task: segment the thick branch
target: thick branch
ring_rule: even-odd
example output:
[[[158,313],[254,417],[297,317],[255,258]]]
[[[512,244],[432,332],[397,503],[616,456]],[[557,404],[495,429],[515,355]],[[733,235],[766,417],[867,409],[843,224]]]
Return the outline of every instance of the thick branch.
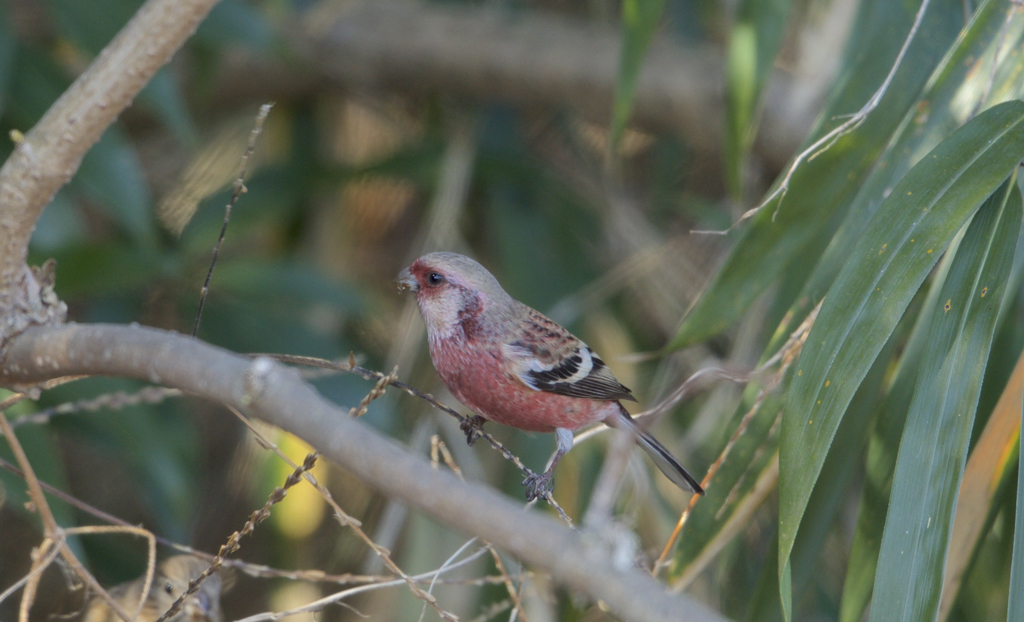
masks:
[[[546,515],[526,511],[484,485],[462,482],[446,471],[432,470],[424,459],[411,454],[347,415],[347,410],[327,402],[295,372],[264,359],[251,360],[173,333],[145,328],[108,325],[69,325],[31,328],[13,340],[0,369],[0,385],[15,387],[65,375],[98,374],[137,378],[177,388],[216,401],[227,403],[304,438],[325,455],[384,493],[395,496],[452,527],[488,540],[531,565],[550,572],[557,580],[607,604],[621,619],[639,621],[722,620],[722,616],[687,597],[668,595],[660,584],[635,568],[615,568],[609,552]]]
[[[581,24],[551,16],[512,14],[485,9],[427,7],[423,2],[360,2],[339,12],[335,22],[316,40],[317,66],[330,77],[342,82],[420,91],[446,91],[471,97],[535,105],[568,105],[603,123],[610,118],[620,50],[620,33],[613,27]],[[634,118],[643,125],[681,132],[704,150],[720,150],[722,55],[699,48],[684,50],[660,40],[650,47],[637,88]]]
[[[41,297],[47,290],[25,268],[28,244],[37,219],[58,189],[73,176],[86,152],[156,72],[187,39],[218,0],[149,0],[17,146],[0,171],[0,345],[27,325],[64,321],[64,308],[54,297],[49,303]]]
[[[315,67],[330,79],[346,85],[381,87],[408,92],[447,92],[476,99],[505,101],[523,105],[567,106],[602,124],[610,118],[620,50],[620,31],[612,26],[588,24],[535,13],[513,13],[463,5],[451,8],[420,2],[381,2],[372,0],[346,4],[329,23],[312,25],[293,39],[298,47],[312,46]],[[720,153],[723,137],[723,57],[721,51],[710,46],[684,48],[663,38],[654,42],[645,58],[635,97],[633,120],[641,127],[680,134],[703,152]],[[781,108],[783,100],[774,93],[765,112],[765,124],[782,125],[789,133],[787,144],[773,146],[779,153],[768,160],[780,166],[788,159],[808,129],[795,126]],[[775,84],[789,82],[783,73],[772,78]]]

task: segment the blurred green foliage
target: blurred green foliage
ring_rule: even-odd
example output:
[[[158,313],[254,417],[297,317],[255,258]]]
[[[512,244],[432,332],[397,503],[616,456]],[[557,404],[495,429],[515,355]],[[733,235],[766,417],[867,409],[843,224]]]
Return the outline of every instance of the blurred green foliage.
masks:
[[[1005,0],[981,1],[965,19],[963,2],[933,0],[889,90],[861,126],[795,170],[788,192],[724,240],[687,234],[692,229],[724,229],[740,215],[736,202],[765,194],[780,173],[758,145],[771,84],[784,66],[796,84],[814,36],[832,38],[845,1],[715,3],[699,0],[497,3],[503,18],[554,16],[622,30],[607,118],[599,122],[562,107],[330,83],[294,37],[336,2],[222,0],[189,42],[92,149],[37,223],[29,262],[57,258],[57,290],[76,322],[132,322],[191,332],[199,294],[256,109],[270,97],[277,102],[263,130],[213,278],[198,337],[231,350],[357,359],[445,398],[406,300],[395,293],[391,278],[420,253],[441,248],[475,255],[513,295],[563,323],[597,349],[648,407],[704,365],[752,368],[775,353],[821,301],[825,301],[802,354],[766,396],[764,375],[743,389],[716,387],[685,401],[656,426],[659,437],[699,474],[730,448],[668,553],[667,582],[693,589],[733,619],[888,619],[895,608],[911,619],[934,616],[947,544],[923,537],[911,570],[891,560],[896,534],[919,526],[923,511],[948,534],[964,461],[989,419],[1024,346],[1018,186],[1007,181],[1021,156],[1024,15]],[[282,479],[282,470],[223,408],[185,398],[63,415],[17,429],[40,478],[110,513],[172,539],[213,552]],[[26,132],[142,4],[137,0],[0,2],[0,133]],[[645,56],[658,38],[719,51],[726,90],[720,148],[630,123]],[[819,116],[803,143],[810,144],[863,106],[888,73],[921,3],[862,0],[822,92]],[[969,620],[978,607],[1024,607],[1007,584],[1024,564],[1019,504],[1024,488],[1011,467],[997,473],[986,506],[971,509],[987,526],[966,559],[949,560],[967,570],[947,591],[946,619]],[[321,476],[340,503],[412,573],[439,567],[465,540],[417,513],[409,514],[333,467]],[[371,405],[364,421],[426,456],[436,432],[467,475],[520,497],[520,474],[484,447],[467,448],[453,422],[411,398],[391,392]],[[284,568],[317,568],[337,574],[377,572],[355,536],[326,520],[302,538],[271,520],[242,546],[241,558]],[[618,519],[635,528],[643,558],[658,557],[688,500],[637,459],[615,507]],[[0,471],[0,552],[0,589],[24,574],[36,529],[21,479]],[[557,470],[555,497],[576,520],[583,516],[603,461],[604,441],[588,440],[570,453]],[[140,574],[145,546],[120,536],[80,537],[72,543],[105,585]],[[954,330],[942,324],[946,289],[961,288],[966,265],[995,266],[983,323],[972,305]],[[928,336],[948,329],[956,364],[972,369],[956,437],[935,428],[924,402],[968,385],[968,374],[939,375],[947,343]],[[15,418],[67,402],[141,388],[141,382],[94,378],[59,387],[9,413]],[[241,578],[224,599],[229,616],[239,617],[280,606],[293,584]],[[599,608],[537,581],[529,598],[559,620],[607,620]],[[503,586],[438,586],[439,601],[468,619],[508,596]],[[422,604],[403,589],[353,602],[379,619],[415,619]],[[532,468],[545,462],[554,445],[547,436],[491,429]],[[350,375],[316,378],[318,390],[345,407],[356,405],[372,386]],[[51,601],[33,611],[34,619],[75,610],[77,601],[51,576]],[[57,500],[53,506],[61,525],[95,524],[96,518]],[[888,496],[935,476],[919,503]],[[476,15],[479,2],[423,3]],[[464,187],[452,187],[460,153],[470,159]],[[318,619],[349,619],[355,615],[336,607]],[[636,364],[624,355],[653,351],[662,355]],[[16,615],[11,600],[0,604],[0,620]],[[495,573],[491,560],[467,576]]]

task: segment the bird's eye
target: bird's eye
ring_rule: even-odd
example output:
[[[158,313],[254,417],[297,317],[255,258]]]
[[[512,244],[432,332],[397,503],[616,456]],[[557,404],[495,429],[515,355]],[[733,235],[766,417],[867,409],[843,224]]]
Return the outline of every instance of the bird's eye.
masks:
[[[444,283],[445,279],[443,275],[437,272],[430,272],[427,276],[427,281],[429,285],[434,286],[438,286]]]
[[[169,595],[173,595],[173,585],[169,582],[167,583],[166,583],[164,587],[164,591]]]

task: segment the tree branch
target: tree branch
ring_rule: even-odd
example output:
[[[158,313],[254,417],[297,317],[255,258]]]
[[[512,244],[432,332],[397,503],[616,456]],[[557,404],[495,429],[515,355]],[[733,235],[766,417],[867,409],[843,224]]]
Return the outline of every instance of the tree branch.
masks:
[[[406,92],[446,92],[475,99],[504,101],[527,106],[566,106],[601,124],[609,121],[618,73],[621,33],[613,26],[584,23],[535,12],[515,13],[461,5],[451,8],[420,2],[379,2],[373,0],[344,4],[337,14],[297,32],[292,40],[297,49],[309,48],[312,65],[327,78],[347,86],[379,87]],[[635,96],[633,120],[639,127],[682,135],[696,148],[708,154],[720,154],[722,147],[724,96],[722,84],[724,61],[721,50],[710,46],[682,47],[662,37],[653,43],[643,64]],[[810,127],[795,127],[781,108],[784,97],[772,96],[763,123],[780,125],[790,133],[766,158],[780,168],[787,161]],[[788,75],[776,73],[772,84],[789,83]]]
[[[0,170],[0,349],[11,336],[31,325],[62,322],[67,309],[53,294],[47,279],[25,267],[29,240],[39,216],[58,189],[75,174],[84,155],[155,73],[187,39],[218,0],[149,0],[95,60],[25,136],[15,135],[16,148]]]
[[[688,597],[668,595],[662,586],[635,568],[615,568],[609,551],[561,525],[555,518],[526,511],[485,485],[462,482],[448,472],[430,469],[427,463],[348,416],[348,410],[327,402],[294,371],[263,357],[252,360],[173,333],[146,328],[109,325],[68,325],[31,328],[13,339],[0,367],[0,385],[23,388],[49,378],[77,374],[100,374],[136,378],[181,389],[198,396],[231,405],[306,439],[327,457],[386,494],[395,496],[454,528],[486,539],[529,564],[549,572],[560,582],[608,605],[620,619],[641,621],[674,620],[720,621],[722,616]]]

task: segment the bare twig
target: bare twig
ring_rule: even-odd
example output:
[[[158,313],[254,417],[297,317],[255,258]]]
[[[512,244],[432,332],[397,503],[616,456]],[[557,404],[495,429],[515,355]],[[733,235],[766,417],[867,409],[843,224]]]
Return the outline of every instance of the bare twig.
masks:
[[[87,535],[112,534],[131,534],[146,538],[148,544],[147,567],[139,602],[132,616],[131,620],[136,620],[141,612],[153,582],[156,564],[156,536],[151,532],[141,527],[129,525],[117,526],[86,526],[64,529],[64,535]]]
[[[384,395],[387,386],[394,383],[397,379],[398,375],[398,368],[396,365],[390,374],[381,377],[371,391],[363,398],[358,406],[350,410],[350,416],[357,418],[363,416],[367,411],[369,404],[380,397]]]
[[[347,514],[337,503],[329,491],[307,471],[301,474],[318,492],[333,509],[336,519],[341,525],[351,528],[361,540],[379,556],[387,568],[406,582],[413,594],[418,598],[431,605],[443,619],[455,622],[459,619],[452,614],[441,609],[433,596],[423,591],[409,576],[405,574],[391,558],[390,553],[371,539],[361,528],[361,522]],[[273,451],[288,464],[294,466],[294,462],[283,453],[278,446],[261,434],[247,417],[230,405],[225,406],[246,425],[260,441],[261,445]]]
[[[720,620],[722,616],[686,595],[667,595],[659,584],[633,568],[613,566],[606,550],[559,524],[557,520],[536,512],[528,512],[487,486],[461,482],[447,471],[430,469],[427,461],[400,448],[326,400],[299,378],[296,371],[271,363],[256,386],[249,381],[260,361],[236,355],[181,335],[145,327],[77,324],[31,328],[13,339],[0,364],[0,384],[16,388],[56,377],[77,374],[102,374],[142,379],[159,378],[161,382],[199,397],[245,409],[254,416],[313,442],[325,455],[382,493],[397,497],[455,529],[485,538],[530,566],[550,572],[556,581],[593,599],[600,599],[618,619],[650,622],[678,620],[681,615],[700,621]]]
[[[461,480],[465,481],[461,470],[455,462],[450,452],[438,435],[435,434],[431,439],[431,461],[433,468],[437,468],[439,454],[446,464],[456,475]],[[508,592],[515,605],[514,610],[521,610],[522,606],[512,580],[503,563],[498,553],[489,542],[484,541],[490,549],[493,559]],[[445,564],[449,563],[466,547],[476,539],[472,539],[465,544]],[[419,617],[422,621],[423,614]],[[433,587],[433,581],[430,586]]]
[[[224,557],[240,549],[240,542],[243,537],[252,533],[257,525],[269,517],[271,507],[284,499],[289,489],[298,483],[315,464],[318,456],[316,452],[307,455],[302,465],[293,465],[294,471],[287,477],[283,486],[274,489],[262,508],[251,514],[241,530],[233,533],[221,547],[208,568],[197,577],[189,582],[188,587],[155,622],[164,622],[178,612],[188,597],[197,592],[202,583],[210,576],[217,571],[222,564]]]
[[[469,622],[486,622],[507,610],[514,606],[512,599],[504,599],[504,600],[496,602],[489,606],[479,615]]]
[[[182,396],[182,392],[177,389],[158,387],[145,387],[135,392],[131,393],[120,391],[57,405],[14,420],[11,424],[15,429],[25,424],[46,424],[56,415],[65,415],[86,412],[92,412],[102,409],[118,410],[125,407],[141,404],[157,404],[169,398]]]
[[[332,604],[337,604],[341,601],[352,596],[370,591],[392,587],[400,586],[407,583],[405,579],[379,582],[344,590],[291,610],[279,612],[267,612],[244,618],[236,622],[258,622],[275,621],[290,615],[301,613],[319,611]],[[408,579],[417,582],[432,578],[445,572],[449,572],[471,563],[486,553],[490,547],[484,546],[466,558],[443,569],[408,577]]]
[[[42,488],[20,443],[14,433],[4,413],[11,405],[23,399],[24,395],[17,393],[0,402],[0,428],[3,432],[14,455],[24,474],[31,500],[42,521],[46,539],[53,541],[61,541],[62,545],[58,548],[67,565],[87,584],[103,598],[115,613],[125,622],[129,622],[129,617],[120,605],[116,603],[79,561],[64,541],[64,532],[57,523],[42,492]],[[33,594],[27,590],[22,599],[22,610],[27,617]]]
[[[222,565],[230,567],[256,578],[277,578],[344,585],[356,583],[376,583],[395,579],[394,575],[362,575],[349,573],[340,575],[329,574],[319,570],[283,570],[260,564],[256,564],[232,559],[224,559]],[[136,529],[132,524],[125,520],[102,511],[62,491],[39,479],[40,487],[47,493],[52,495],[88,514],[114,525]],[[157,543],[190,555],[212,561],[216,556],[147,532]],[[480,585],[503,584],[507,578],[500,575],[453,582],[462,585]],[[20,477],[24,477],[24,472],[0,457],[0,467]],[[439,578],[438,583],[454,583]]]
[[[30,572],[13,584],[10,587],[0,594],[0,603],[41,574],[53,561],[60,554],[65,538],[63,534],[56,542],[48,539],[44,540],[38,549]]]
[[[67,308],[52,292],[52,275],[29,270],[25,264],[29,240],[39,215],[59,188],[76,173],[83,156],[158,70],[196,29],[217,0],[148,0],[121,31],[24,137],[0,170],[0,255],[0,352],[10,337],[32,325],[63,322]]]
[[[812,310],[800,325],[790,336],[777,353],[768,359],[758,370],[764,370],[767,366],[780,363],[779,369],[769,377],[759,392],[754,403],[742,419],[739,425],[716,460],[709,468],[701,483],[702,487],[707,488],[709,483],[725,460],[738,440],[746,430],[750,422],[759,411],[764,399],[777,387],[784,377],[787,370],[799,355],[821,307],[823,301],[819,301],[818,305]],[[652,576],[657,577],[663,567],[667,565],[667,559],[675,544],[690,513],[700,497],[694,495],[681,515],[670,537],[652,568]]]
[[[242,156],[238,175],[234,183],[232,195],[225,207],[225,215],[217,242],[212,253],[211,263],[202,288],[193,329],[191,336],[195,337],[198,331],[202,312],[209,289],[209,286],[221,246],[226,236],[226,231],[231,215],[232,209],[241,195],[247,191],[244,182],[249,160],[255,149],[257,139],[261,133],[265,121],[274,103],[269,103],[262,105],[255,119],[254,126],[250,134],[246,150]]]
[[[257,354],[251,356],[265,356],[285,363],[315,367],[356,374],[366,379],[381,380],[387,377],[380,372],[366,369],[355,365],[352,356],[346,362],[336,362],[312,357],[276,354]],[[441,402],[435,397],[394,379],[389,384],[411,395],[427,402],[436,408],[454,417],[461,423],[467,421],[466,417]],[[490,434],[481,429],[480,437],[501,453],[504,458],[514,463],[525,476],[531,476],[534,472],[524,465],[520,459]],[[548,504],[556,510],[560,517],[570,528],[574,528],[573,521],[554,499],[550,491],[546,491],[543,497]]]

